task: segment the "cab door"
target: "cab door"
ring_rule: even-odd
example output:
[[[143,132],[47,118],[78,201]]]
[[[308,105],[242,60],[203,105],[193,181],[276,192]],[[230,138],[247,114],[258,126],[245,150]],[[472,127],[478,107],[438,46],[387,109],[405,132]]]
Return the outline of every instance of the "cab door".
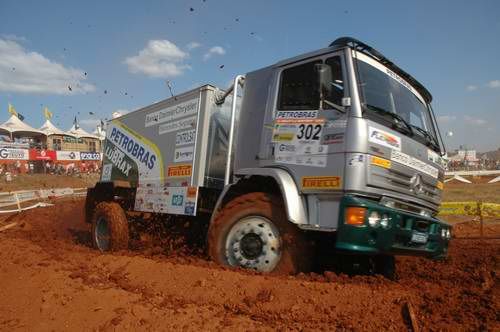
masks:
[[[267,142],[271,148],[266,164],[286,169],[294,178],[300,190],[306,197],[309,207],[310,223],[322,227],[336,226],[331,216],[338,212],[340,198],[342,194],[345,163],[345,134],[347,125],[349,97],[347,77],[345,69],[344,53],[340,51],[335,53],[330,53],[283,66],[277,75],[277,91],[272,116],[272,133]]]

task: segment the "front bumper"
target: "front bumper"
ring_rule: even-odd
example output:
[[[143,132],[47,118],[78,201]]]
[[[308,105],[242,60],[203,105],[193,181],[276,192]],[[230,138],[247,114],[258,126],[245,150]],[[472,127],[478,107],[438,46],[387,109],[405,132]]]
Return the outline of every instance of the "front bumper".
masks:
[[[425,256],[435,258],[440,258],[446,256],[448,247],[449,239],[442,236],[442,229],[451,229],[450,225],[438,219],[424,216],[387,207],[367,199],[347,195],[342,198],[339,219],[339,226],[337,230],[336,249],[367,254],[391,254]],[[348,207],[359,207],[366,208],[366,219],[363,225],[352,225],[345,223],[345,212]],[[389,222],[387,227],[377,226],[369,226],[368,217],[372,211],[388,217]],[[426,238],[425,242],[420,239]]]

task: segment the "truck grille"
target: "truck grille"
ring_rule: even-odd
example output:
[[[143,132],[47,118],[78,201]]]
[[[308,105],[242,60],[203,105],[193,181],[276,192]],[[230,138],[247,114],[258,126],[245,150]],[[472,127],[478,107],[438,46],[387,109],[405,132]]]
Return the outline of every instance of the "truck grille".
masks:
[[[412,176],[416,173],[413,171],[409,173],[395,169],[387,169],[374,166],[369,167],[368,185],[370,186],[397,191],[405,194],[418,197],[432,202],[438,204],[440,200],[439,191],[434,185],[426,181],[426,177],[422,176],[422,192],[416,195],[412,190],[410,185]]]

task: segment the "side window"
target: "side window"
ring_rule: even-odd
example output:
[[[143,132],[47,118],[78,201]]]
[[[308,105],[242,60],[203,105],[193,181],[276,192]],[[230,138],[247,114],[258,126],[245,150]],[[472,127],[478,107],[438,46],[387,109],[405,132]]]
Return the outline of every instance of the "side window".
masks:
[[[332,78],[331,77],[330,88],[326,92],[325,100],[328,101],[323,107],[325,109],[330,109],[334,108],[329,104],[332,103],[338,105],[342,105],[342,99],[344,96],[344,82],[342,70],[342,64],[340,56],[333,56],[335,57],[328,58],[325,62],[326,65],[330,66],[331,70]]]
[[[282,73],[281,78],[278,107],[279,110],[317,110],[319,106],[319,93],[315,69],[315,64],[321,63],[321,60],[317,60],[286,69]]]
[[[278,101],[278,110],[307,110],[328,109],[339,109],[342,104],[342,99],[344,96],[344,88],[345,84],[342,71],[342,64],[340,56],[327,58],[323,66],[321,60],[313,61],[283,70],[281,77],[280,87]],[[318,66],[328,69],[324,75],[328,82],[321,83],[321,89],[318,80]]]

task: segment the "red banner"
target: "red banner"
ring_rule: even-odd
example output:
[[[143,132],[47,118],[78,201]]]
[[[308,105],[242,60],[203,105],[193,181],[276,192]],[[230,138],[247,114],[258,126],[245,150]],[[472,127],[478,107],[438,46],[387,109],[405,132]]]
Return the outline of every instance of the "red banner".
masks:
[[[48,160],[55,161],[56,159],[56,151],[52,150],[46,150],[30,149],[29,152],[29,159],[32,160]]]

